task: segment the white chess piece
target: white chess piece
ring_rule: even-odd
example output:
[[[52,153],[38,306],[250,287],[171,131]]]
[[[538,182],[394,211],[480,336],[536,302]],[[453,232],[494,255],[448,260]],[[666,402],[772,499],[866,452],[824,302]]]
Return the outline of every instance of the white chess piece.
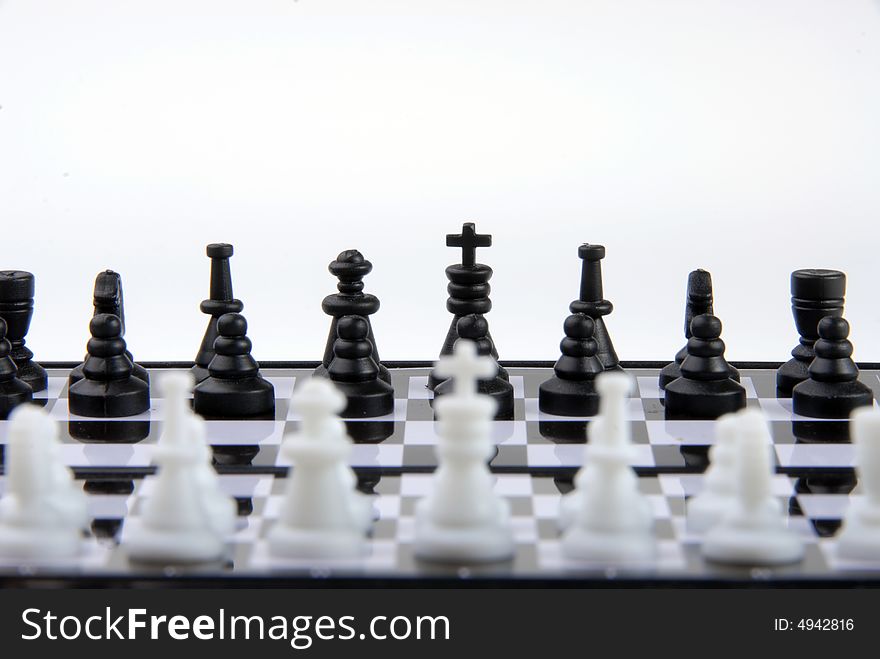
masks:
[[[72,471],[64,462],[61,451],[57,422],[49,419],[47,414],[45,441],[47,445],[47,459],[51,465],[51,478],[52,504],[71,525],[82,530],[88,530],[90,522],[88,511],[87,497],[80,484],[76,482]]]
[[[206,440],[206,422],[199,416],[190,412],[187,405],[186,411],[189,415],[189,438],[199,458],[194,471],[194,477],[199,489],[203,503],[215,531],[223,537],[227,537],[234,533],[236,527],[238,512],[236,501],[222,490],[218,476],[211,463],[212,454]]]
[[[687,501],[687,530],[694,533],[704,533],[734,509],[736,501],[736,461],[739,432],[737,415],[730,413],[718,418],[716,424],[716,441],[709,451],[710,464],[704,475],[701,492]]]
[[[737,495],[737,459],[742,412],[724,414],[717,420],[716,431],[716,442],[709,451],[710,463],[703,480],[703,490],[687,501],[687,531],[697,534],[704,533],[720,521],[736,507]],[[770,507],[769,514],[781,514],[781,504],[777,498],[767,497],[764,504]],[[764,423],[766,432],[765,439],[768,446],[768,451],[772,451],[772,439]]]
[[[323,437],[327,440],[351,444],[345,423],[339,416],[346,406],[346,398],[336,386],[325,387],[319,383],[314,385],[307,382],[308,387],[313,390],[318,387],[319,394],[310,394],[320,396],[322,410],[326,407],[326,413],[301,415],[301,434],[310,437]],[[365,531],[372,527],[373,515],[372,504],[368,496],[356,492],[352,499],[353,511],[357,519],[361,519]],[[353,490],[357,487],[358,477],[346,460],[338,461],[340,482],[347,483],[346,490]],[[298,400],[290,402],[296,411],[300,409]],[[302,401],[305,405],[309,405],[303,396]]]
[[[599,375],[596,384],[600,397],[600,415],[589,424],[589,442],[586,448],[584,465],[575,478],[575,489],[563,498],[561,523],[566,527],[562,537],[563,554],[571,559],[608,564],[640,564],[652,561],[656,552],[656,544],[652,533],[653,517],[649,502],[639,490],[638,480],[630,465],[632,457],[630,430],[625,416],[626,404],[634,382],[628,375],[612,372]]]
[[[437,449],[440,464],[434,474],[432,490],[426,498],[418,502],[416,510],[415,554],[424,559],[453,562],[480,562],[506,560],[514,555],[514,546],[508,503],[493,492],[494,479],[486,464],[492,449],[490,428],[496,407],[494,399],[477,393],[478,379],[493,376],[497,366],[492,358],[478,356],[474,342],[458,339],[451,356],[440,358],[436,368],[437,375],[453,378],[453,392],[434,401],[438,422],[439,443]]]
[[[863,496],[854,498],[843,522],[843,527],[838,537],[837,548],[838,554],[841,558],[859,561],[880,561],[880,412],[871,407],[863,407],[855,410],[851,417],[850,426],[856,453],[856,469]]]
[[[7,473],[7,493],[0,503],[0,557],[24,560],[49,560],[75,557],[82,549],[83,512],[78,501],[69,505],[59,505],[62,486],[75,498],[73,484],[67,471],[67,483],[63,482],[52,453],[57,429],[55,423],[44,410],[32,405],[23,405],[14,410],[9,420],[9,440],[6,457]]]
[[[738,414],[739,437],[736,464],[737,499],[734,508],[718,523],[707,532],[702,548],[703,555],[709,560],[736,565],[776,565],[799,562],[804,553],[803,541],[786,525],[785,517],[778,506],[770,503],[773,474],[770,449],[767,442],[767,423],[762,413],[748,409]]]
[[[204,507],[215,530],[224,538],[234,533],[237,520],[237,506],[233,498],[223,492],[217,474],[212,465],[212,453],[206,439],[206,423],[203,418],[193,413],[187,396],[194,386],[194,376],[189,372],[168,372],[160,379],[158,385],[163,396],[166,418],[172,419],[172,423],[166,423],[159,445],[167,443],[175,445],[188,443],[200,458],[193,469],[193,476],[198,488]],[[176,433],[183,433],[180,438]]]
[[[155,458],[159,471],[154,478],[152,495],[146,499],[141,517],[128,519],[124,526],[121,540],[130,558],[136,561],[162,563],[192,563],[217,561],[222,558],[225,548],[223,537],[217,530],[206,506],[198,480],[199,465],[204,463],[204,455],[191,439],[192,421],[185,403],[185,394],[191,383],[191,375],[182,373],[167,373],[159,384],[168,403],[165,413],[165,431],[157,447]]]
[[[367,548],[365,533],[371,523],[372,511],[367,498],[355,490],[351,471],[347,461],[352,449],[352,444],[337,416],[345,406],[345,397],[330,381],[323,378],[311,378],[296,391],[290,403],[302,418],[300,433],[285,438],[282,450],[293,464],[279,518],[268,535],[269,551],[274,556],[305,559],[337,559],[354,558],[364,554]]]

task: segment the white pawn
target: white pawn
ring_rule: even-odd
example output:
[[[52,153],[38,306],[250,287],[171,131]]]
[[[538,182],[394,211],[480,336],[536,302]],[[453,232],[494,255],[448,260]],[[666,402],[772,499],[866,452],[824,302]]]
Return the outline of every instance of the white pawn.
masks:
[[[216,529],[207,509],[198,480],[199,465],[204,463],[204,456],[191,439],[193,423],[185,404],[185,394],[191,383],[190,375],[182,373],[167,373],[160,384],[168,403],[165,416],[165,431],[157,447],[155,458],[158,468],[152,495],[146,499],[140,519],[129,519],[123,528],[122,543],[131,559],[142,562],[161,563],[189,563],[212,562],[222,559],[225,548],[223,537]]]
[[[497,365],[491,357],[479,357],[473,341],[460,339],[455,343],[453,355],[438,360],[436,371],[441,377],[453,378],[453,392],[434,401],[438,422],[439,443],[437,449],[440,464],[434,474],[432,492],[418,503],[416,509],[415,554],[424,559],[452,562],[482,562],[506,560],[512,557],[515,550],[508,503],[493,491],[494,479],[486,464],[492,449],[490,427],[497,405],[492,398],[477,393],[478,380],[495,374]]]
[[[269,550],[273,556],[304,559],[339,559],[354,558],[364,554],[367,548],[365,533],[371,520],[371,508],[366,497],[355,490],[347,460],[353,445],[335,416],[345,408],[345,397],[330,381],[323,378],[311,378],[296,391],[290,402],[303,419],[300,432],[285,439],[282,449],[293,465],[278,520],[268,535]]]
[[[186,405],[186,411],[189,415],[189,438],[199,458],[194,471],[194,478],[198,487],[205,509],[216,532],[225,538],[233,534],[235,530],[238,514],[238,508],[235,500],[222,490],[218,476],[211,463],[212,455],[206,439],[206,422],[199,416],[191,412]],[[191,383],[192,375],[186,374]]]
[[[856,469],[863,494],[862,498],[854,498],[844,520],[842,530],[838,538],[837,548],[840,558],[862,561],[880,561],[880,413],[871,407],[863,407],[854,411],[851,417],[851,432],[856,452]]]
[[[193,413],[187,396],[194,386],[194,376],[189,372],[168,372],[160,379],[159,386],[165,403],[166,417],[172,419],[172,423],[166,423],[165,429],[159,441],[160,446],[167,443],[173,445],[189,444],[200,458],[193,469],[193,477],[198,487],[203,504],[212,525],[218,534],[225,538],[234,533],[237,519],[237,506],[235,500],[223,492],[217,474],[212,465],[212,454],[206,439],[206,423],[203,418]]]
[[[700,535],[719,522],[736,507],[737,495],[737,460],[739,439],[743,413],[739,412],[724,415],[717,420],[716,443],[709,451],[710,465],[704,476],[702,491],[687,501],[687,531]],[[769,506],[771,514],[781,514],[781,505],[778,499],[771,497],[765,500],[765,505]],[[768,451],[772,451],[772,439],[764,423],[765,435]]]
[[[49,560],[75,557],[82,549],[83,511],[80,506],[81,500],[71,505],[58,505],[62,488],[73,494],[73,485],[67,472],[68,481],[64,484],[52,454],[56,430],[55,423],[43,409],[32,405],[23,405],[14,410],[9,420],[9,440],[6,457],[7,473],[7,493],[0,503],[0,557],[22,560]]]
[[[699,494],[687,500],[687,530],[694,533],[703,533],[717,523],[735,507],[736,499],[736,470],[737,448],[739,433],[739,418],[737,414],[730,413],[722,416],[716,422],[716,442],[709,451],[710,464],[704,476],[702,489]]]
[[[291,402],[295,410],[299,411],[310,405],[310,397],[316,396],[321,410],[321,414],[311,414],[301,415],[301,435],[309,437],[322,437],[329,441],[351,443],[345,423],[339,416],[346,406],[346,396],[335,386],[326,387],[322,384],[314,385],[307,381],[306,393],[313,391],[308,396],[304,395]],[[372,504],[368,496],[355,492],[356,496],[351,497],[355,515],[362,520],[364,531],[369,530],[373,520]],[[340,482],[346,483],[346,490],[353,490],[357,487],[358,477],[346,460],[341,460],[338,464]]]
[[[66,466],[61,453],[61,444],[59,438],[58,425],[54,420],[47,424],[46,440],[47,444],[47,458],[52,468],[52,504],[72,526],[84,530],[88,530],[90,522],[87,497],[80,484],[75,481],[72,470]]]
[[[736,462],[736,482],[737,496],[734,508],[717,524],[707,532],[701,553],[709,560],[736,565],[777,565],[798,562],[803,558],[804,546],[800,538],[786,526],[786,520],[779,506],[768,501],[772,496],[772,469],[770,449],[767,442],[767,424],[763,414],[755,410],[745,410],[737,415],[740,434]]]
[[[586,448],[584,465],[575,478],[575,489],[563,499],[561,524],[567,527],[562,536],[562,548],[564,555],[571,559],[608,564],[640,564],[652,561],[656,552],[656,544],[652,533],[653,517],[649,502],[639,490],[637,477],[630,466],[632,455],[630,428],[625,416],[626,404],[633,385],[632,379],[625,374],[611,372],[600,375],[595,384],[600,395],[600,415],[589,424],[589,442]]]

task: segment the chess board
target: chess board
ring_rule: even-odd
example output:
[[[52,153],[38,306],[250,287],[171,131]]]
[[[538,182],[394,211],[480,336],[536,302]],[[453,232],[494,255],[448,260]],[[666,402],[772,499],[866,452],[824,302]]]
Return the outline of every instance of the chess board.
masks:
[[[80,476],[109,473],[142,476],[153,472],[152,455],[162,431],[164,400],[154,397],[148,413],[122,419],[90,419],[69,414],[67,402],[67,370],[51,368],[48,389],[36,397],[61,424],[64,460]],[[538,411],[537,388],[552,372],[548,367],[508,368],[515,395],[514,419],[493,422],[493,438],[496,448],[489,465],[496,472],[547,474],[576,470],[582,462],[589,418],[557,417]],[[426,385],[429,368],[395,368],[391,370],[396,399],[394,413],[383,418],[347,421],[348,429],[356,444],[351,463],[357,470],[374,470],[384,475],[435,469],[437,436],[433,419],[432,394]],[[742,382],[748,393],[748,405],[761,409],[770,421],[778,471],[792,475],[852,470],[854,456],[846,421],[808,419],[792,413],[791,400],[775,398],[775,370],[769,369],[742,369]],[[635,447],[633,467],[641,474],[701,472],[706,468],[708,448],[714,441],[714,421],[666,420],[655,368],[628,368],[639,384],[627,408]],[[297,429],[299,422],[289,403],[295,384],[310,376],[311,368],[265,368],[262,372],[275,386],[276,408],[273,418],[242,421],[208,420],[208,436],[220,473],[261,473],[283,475],[289,466],[279,451],[283,436]],[[862,370],[861,379],[880,396],[880,371]],[[6,423],[0,421],[0,446],[6,442]]]
[[[508,366],[516,397],[514,419],[493,422],[494,453],[489,466],[497,475],[496,490],[510,501],[518,551],[512,562],[488,566],[444,566],[417,561],[412,550],[414,503],[426,493],[436,461],[436,436],[426,367],[391,368],[396,397],[394,414],[377,419],[347,421],[355,446],[351,457],[363,491],[373,495],[376,520],[368,555],[356,561],[309,565],[270,558],[264,540],[278,513],[288,467],[279,449],[284,435],[297,429],[299,422],[289,403],[294,388],[311,374],[311,368],[290,366],[262,370],[275,386],[277,408],[272,418],[242,421],[208,420],[208,435],[223,488],[239,501],[239,526],[225,563],[169,572],[131,564],[117,542],[127,523],[134,524],[151,489],[152,456],[163,427],[163,400],[154,398],[149,412],[136,418],[97,420],[72,416],[67,409],[66,369],[51,368],[49,387],[38,400],[62,426],[62,454],[88,494],[93,534],[86,556],[65,564],[19,566],[0,563],[0,581],[42,579],[97,580],[102,583],[187,576],[203,579],[269,579],[293,582],[320,577],[391,580],[466,578],[595,581],[633,579],[653,582],[778,581],[832,579],[838,582],[880,581],[880,565],[847,564],[834,558],[835,533],[852,498],[860,495],[853,468],[854,455],[845,420],[814,420],[793,415],[790,399],[776,399],[773,368],[740,368],[750,405],[762,409],[770,420],[776,468],[774,491],[789,513],[789,523],[807,542],[807,556],[801,564],[777,570],[740,570],[711,565],[700,558],[698,539],[687,530],[685,499],[699,491],[714,435],[714,421],[666,420],[655,368],[627,366],[639,384],[627,407],[635,445],[633,465],[655,512],[660,561],[649,570],[609,571],[565,561],[560,552],[557,520],[560,497],[571,488],[572,477],[582,462],[589,419],[554,417],[538,411],[537,386],[553,372],[548,366]],[[880,394],[880,370],[863,369],[860,378]],[[6,422],[0,422],[0,447],[6,443]]]

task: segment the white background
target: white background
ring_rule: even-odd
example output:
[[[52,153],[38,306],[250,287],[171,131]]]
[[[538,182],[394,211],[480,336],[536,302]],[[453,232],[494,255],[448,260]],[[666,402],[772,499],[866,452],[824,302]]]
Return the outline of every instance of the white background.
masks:
[[[469,219],[495,240],[479,257],[495,269],[490,322],[502,359],[555,359],[568,302],[577,296],[581,241],[606,244],[605,291],[616,307],[607,324],[622,359],[670,359],[681,344],[686,276],[696,266],[711,270],[730,359],[783,361],[796,340],[789,304],[789,272],[797,267],[835,267],[849,273],[847,309],[858,360],[880,360],[877,221],[880,217],[880,4],[875,0],[554,0],[388,1],[384,0],[124,1],[0,0],[0,267],[27,269],[37,274],[37,309],[28,343],[42,360],[79,359],[84,351],[94,275],[109,266],[124,275],[129,346],[139,360],[192,359],[206,323],[197,306],[208,290],[207,242],[233,242],[235,294],[244,300],[257,359],[319,359],[329,325],[319,301],[336,287],[325,266],[341,249],[358,248],[375,264],[366,286],[383,301],[373,325],[383,359],[433,359],[449,326],[443,268],[458,259],[443,237]]]

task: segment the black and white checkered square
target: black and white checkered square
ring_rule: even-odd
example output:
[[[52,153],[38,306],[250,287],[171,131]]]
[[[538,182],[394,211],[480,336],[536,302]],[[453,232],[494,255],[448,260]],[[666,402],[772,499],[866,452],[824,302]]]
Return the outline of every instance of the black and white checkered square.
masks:
[[[605,575],[605,568],[569,560],[562,555],[557,522],[561,497],[572,488],[571,479],[503,473],[496,476],[495,491],[509,502],[517,553],[512,561],[490,565],[439,565],[418,560],[414,555],[415,504],[432,489],[431,474],[403,474],[364,481],[361,486],[371,492],[376,518],[365,557],[344,561],[300,561],[271,557],[266,542],[267,533],[277,521],[287,478],[261,474],[221,475],[221,488],[239,501],[240,517],[237,531],[230,544],[229,561],[223,565],[198,567],[199,572],[217,576],[284,574],[357,575],[380,577],[407,577],[489,575],[501,578],[573,578]],[[634,574],[650,579],[689,579],[756,578],[771,581],[775,578],[840,578],[857,575],[863,578],[880,579],[880,563],[856,564],[836,559],[834,537],[853,498],[861,496],[852,479],[833,480],[797,479],[778,474],[773,480],[773,491],[788,512],[788,525],[801,537],[807,548],[805,559],[798,565],[771,570],[752,571],[710,564],[700,557],[700,537],[687,530],[686,499],[700,491],[703,476],[694,474],[663,474],[639,478],[639,485],[653,509],[658,553],[655,565],[639,567]],[[123,547],[115,545],[123,526],[140,517],[144,501],[153,494],[154,478],[133,481],[128,492],[118,484],[89,488],[89,510],[95,521],[93,527],[104,535],[84,560],[74,565],[79,572],[133,574],[145,568],[128,563]],[[42,567],[64,569],[64,565]]]
[[[162,431],[164,401],[156,395],[147,414],[121,419],[89,419],[70,415],[67,405],[66,371],[51,371],[48,390],[37,398],[62,425],[62,452],[66,463],[84,475],[103,471],[141,475],[152,470],[152,455]],[[539,383],[551,375],[550,368],[510,368],[516,399],[514,420],[492,422],[492,438],[497,450],[489,465],[498,472],[546,473],[575,470],[582,464],[590,418],[557,417],[539,412],[537,394]],[[432,470],[436,465],[437,434],[427,382],[428,369],[391,369],[398,397],[393,414],[383,418],[346,421],[355,443],[351,461],[355,468],[390,473]],[[851,470],[854,458],[846,420],[831,421],[800,418],[791,411],[791,400],[775,398],[775,371],[768,369],[742,370],[742,382],[748,393],[748,404],[763,410],[770,422],[778,469],[793,474],[826,470]],[[715,421],[665,420],[656,369],[633,370],[638,387],[627,408],[635,448],[633,464],[642,474],[704,470],[709,447],[714,441]],[[231,473],[283,473],[288,466],[278,449],[285,435],[296,431],[300,423],[289,402],[296,383],[310,376],[310,370],[264,369],[264,374],[275,386],[276,414],[268,420],[208,420],[208,442],[213,446],[219,470]],[[877,392],[880,388],[877,371],[862,371],[862,379]],[[0,422],[0,446],[6,442],[6,422]]]

